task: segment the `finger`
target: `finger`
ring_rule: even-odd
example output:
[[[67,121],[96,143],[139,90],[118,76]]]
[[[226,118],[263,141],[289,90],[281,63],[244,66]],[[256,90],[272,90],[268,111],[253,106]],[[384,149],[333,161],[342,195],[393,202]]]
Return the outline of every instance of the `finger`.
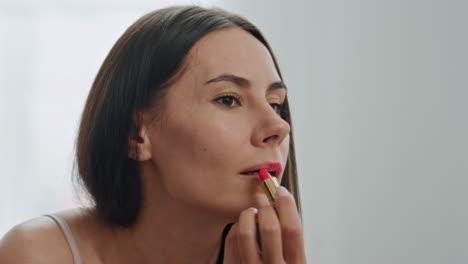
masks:
[[[257,232],[256,223],[256,215],[258,211],[256,208],[250,208],[243,211],[240,215],[238,225],[238,236],[237,234],[238,242],[238,248],[240,256],[242,263],[261,263],[260,250],[257,243],[256,232]]]
[[[238,224],[236,223],[230,229],[228,234],[225,239],[224,256],[223,263],[234,264],[242,263],[241,262],[241,258],[240,260],[239,253],[237,239],[237,234]]]
[[[258,219],[261,239],[262,247],[262,258],[264,261],[264,263],[284,263],[282,247],[281,231],[280,226],[279,220],[273,207],[269,203],[267,196],[263,193],[257,195],[257,204],[262,206],[258,208]]]
[[[305,254],[303,234],[302,224],[297,209],[296,203],[293,197],[284,187],[280,187],[277,191],[275,199],[275,206],[279,220],[281,231],[283,250],[283,254],[284,258],[287,263],[305,263]]]

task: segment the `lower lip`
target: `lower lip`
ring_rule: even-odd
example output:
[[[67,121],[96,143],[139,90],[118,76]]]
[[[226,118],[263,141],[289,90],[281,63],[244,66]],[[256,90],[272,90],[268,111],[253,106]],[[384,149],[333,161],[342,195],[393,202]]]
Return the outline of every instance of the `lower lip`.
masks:
[[[247,175],[243,174],[238,174],[243,178],[245,178],[250,180],[254,179],[260,181],[259,178],[258,174]],[[275,178],[277,177],[272,175],[270,175]]]

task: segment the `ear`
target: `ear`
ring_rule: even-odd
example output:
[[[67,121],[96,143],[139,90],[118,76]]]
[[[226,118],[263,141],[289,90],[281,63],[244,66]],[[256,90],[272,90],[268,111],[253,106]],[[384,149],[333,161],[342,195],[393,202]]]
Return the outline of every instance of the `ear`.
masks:
[[[137,134],[133,134],[128,138],[129,142],[128,157],[129,157],[137,161],[146,161],[151,159],[152,158],[151,149],[151,143],[148,136],[147,131],[148,131],[146,125],[142,125],[140,130]]]

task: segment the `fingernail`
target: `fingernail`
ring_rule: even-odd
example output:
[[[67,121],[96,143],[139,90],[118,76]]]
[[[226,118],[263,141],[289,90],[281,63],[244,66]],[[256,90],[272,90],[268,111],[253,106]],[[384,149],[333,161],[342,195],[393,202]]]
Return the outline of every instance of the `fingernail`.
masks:
[[[288,190],[285,187],[281,186],[277,189],[277,195],[281,196],[285,196],[289,195],[289,194]]]
[[[250,207],[252,208],[248,208],[250,209],[255,213],[253,214],[257,214],[258,213],[258,209],[253,207]]]

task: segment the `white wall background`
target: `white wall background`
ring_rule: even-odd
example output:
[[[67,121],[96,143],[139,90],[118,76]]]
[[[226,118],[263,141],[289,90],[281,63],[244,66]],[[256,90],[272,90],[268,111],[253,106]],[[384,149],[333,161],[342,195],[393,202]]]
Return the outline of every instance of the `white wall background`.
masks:
[[[286,81],[290,87],[300,175],[307,251],[310,264],[415,264],[457,264],[468,263],[468,70],[468,2],[460,0],[399,0],[229,1],[161,1],[139,0],[60,1],[46,0],[35,2],[31,0],[11,1],[1,0],[0,5],[0,236],[17,223],[41,214],[77,205],[71,194],[70,179],[74,137],[86,95],[101,63],[115,41],[132,22],[148,11],[174,3],[203,3],[206,7],[214,4],[245,16],[259,26],[269,39],[278,58]]]

